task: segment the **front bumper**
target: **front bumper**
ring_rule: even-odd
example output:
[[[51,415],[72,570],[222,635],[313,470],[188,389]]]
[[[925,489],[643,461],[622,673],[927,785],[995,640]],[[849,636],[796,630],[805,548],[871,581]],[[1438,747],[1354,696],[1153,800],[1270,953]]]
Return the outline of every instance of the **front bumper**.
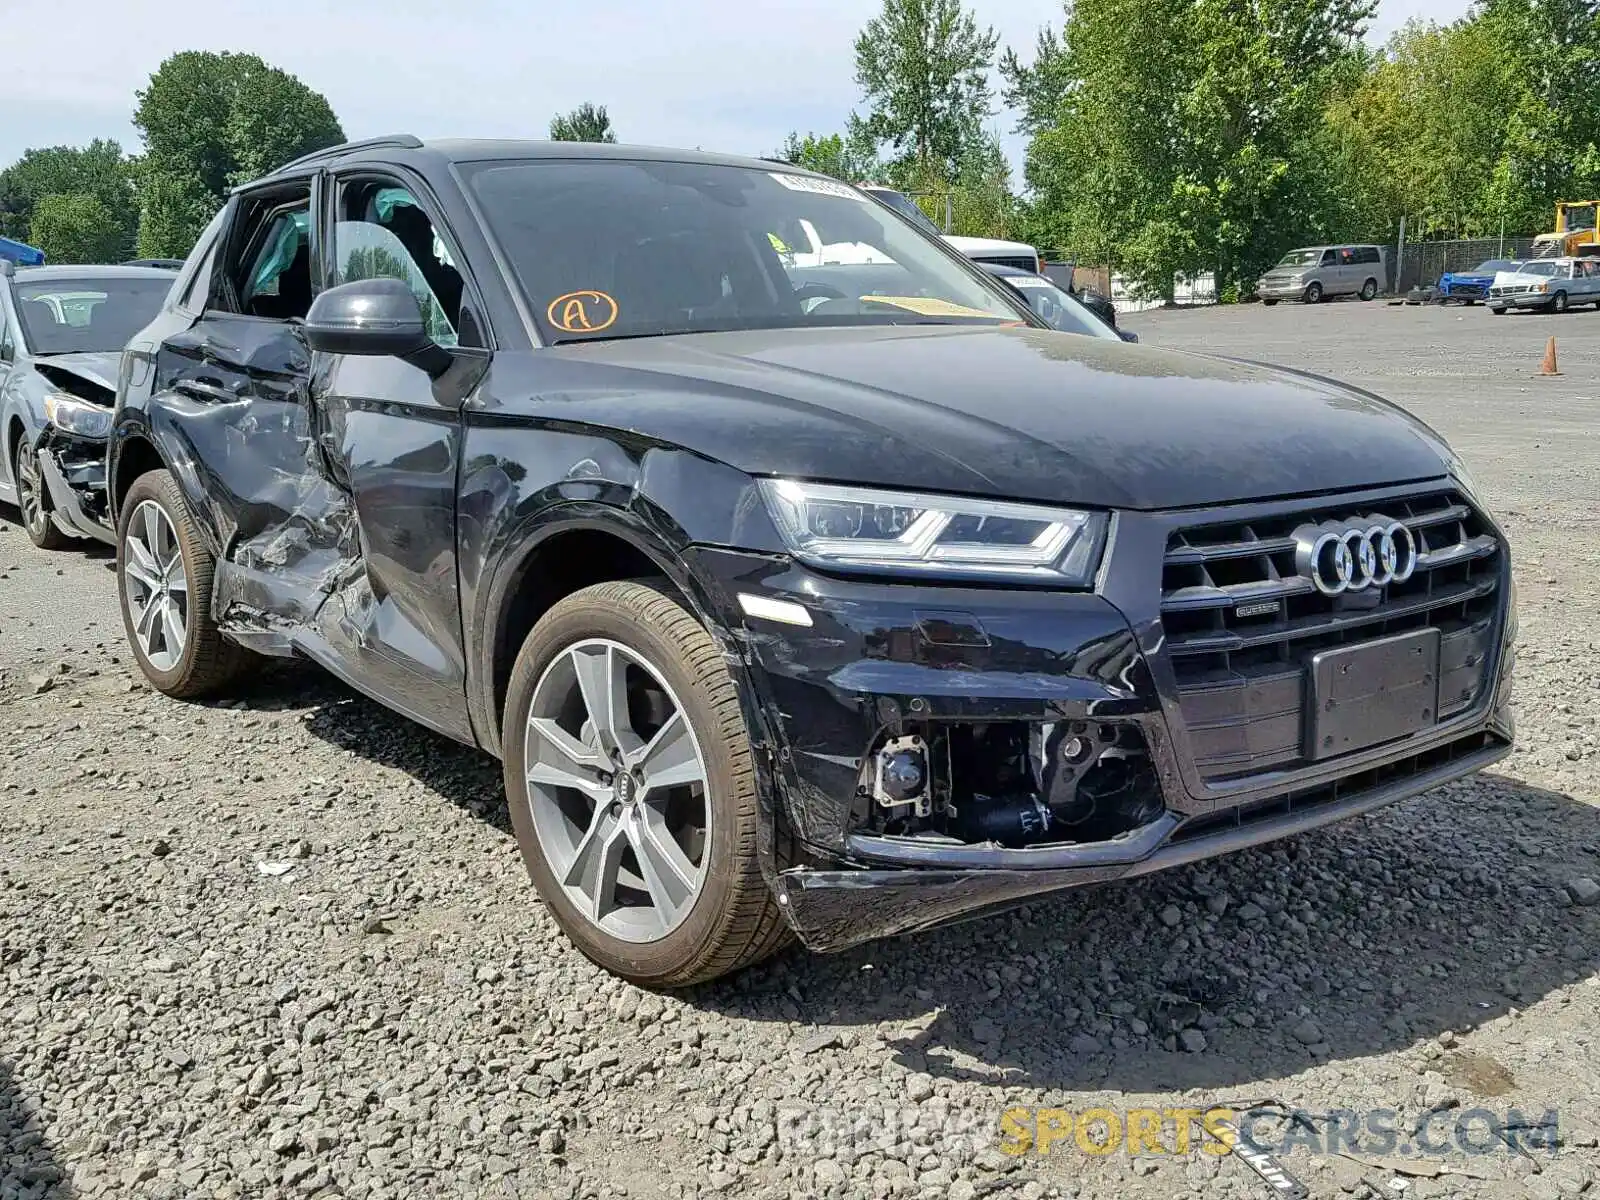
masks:
[[[1503,308],[1507,307],[1522,308],[1539,308],[1549,305],[1552,301],[1552,296],[1548,293],[1525,291],[1504,293],[1491,290],[1486,298],[1486,303],[1491,307]]]
[[[52,523],[68,536],[114,543],[114,536],[109,524],[106,485],[106,440],[80,438],[51,427],[41,436],[36,449],[42,477],[49,495]]]
[[[1287,280],[1275,280],[1263,278],[1257,284],[1257,295],[1264,299],[1298,299],[1302,297],[1309,281],[1292,282]]]
[[[700,578],[714,580],[723,612],[738,613],[740,593],[802,605],[812,621],[808,628],[746,618],[734,623],[749,690],[746,711],[760,760],[770,824],[763,846],[770,881],[791,925],[811,949],[836,951],[878,937],[928,928],[1063,889],[1133,877],[1301,832],[1381,807],[1490,765],[1509,751],[1513,731],[1509,705],[1514,629],[1507,556],[1496,637],[1476,703],[1416,734],[1328,759],[1221,780],[1203,773],[1202,734],[1188,729],[1166,659],[1159,605],[1162,556],[1172,521],[1161,515],[1122,514],[1103,584],[1096,594],[873,583],[821,576],[784,559],[712,549],[695,550]],[[861,793],[862,766],[889,729],[910,720],[927,723],[1091,721],[1132,727],[1146,746],[1159,801],[1137,824],[1097,840],[1062,840],[1015,848],[989,840],[897,835],[868,827],[873,803]]]

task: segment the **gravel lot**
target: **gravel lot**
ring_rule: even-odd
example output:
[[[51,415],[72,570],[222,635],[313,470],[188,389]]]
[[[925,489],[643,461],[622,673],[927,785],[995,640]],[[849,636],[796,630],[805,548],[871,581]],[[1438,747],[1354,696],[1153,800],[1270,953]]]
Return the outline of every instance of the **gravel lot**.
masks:
[[[1313,835],[1176,873],[1072,895],[991,920],[824,959],[795,952],[735,980],[689,994],[653,996],[604,976],[569,948],[532,894],[510,838],[496,763],[433,736],[307,671],[274,671],[235,703],[211,708],[172,703],[133,681],[104,552],[36,553],[7,511],[0,526],[0,994],[0,1197],[899,1196],[1266,1197],[1269,1189],[1234,1156],[1083,1154],[1068,1136],[1047,1155],[999,1153],[1000,1113],[1010,1108],[1197,1108],[1270,1099],[1312,1111],[1392,1109],[1403,1154],[1416,1121],[1433,1111],[1436,1142],[1469,1110],[1560,1115],[1559,1150],[1442,1152],[1401,1164],[1295,1150],[1283,1159],[1315,1196],[1554,1197],[1600,1190],[1596,1097],[1600,1092],[1600,918],[1600,880],[1599,591],[1600,312],[1547,318],[1351,303],[1144,314],[1126,320],[1148,342],[1271,359],[1345,377],[1410,405],[1462,451],[1512,535],[1520,584],[1519,749],[1500,771]],[[1549,334],[1555,333],[1564,376],[1533,377]]]

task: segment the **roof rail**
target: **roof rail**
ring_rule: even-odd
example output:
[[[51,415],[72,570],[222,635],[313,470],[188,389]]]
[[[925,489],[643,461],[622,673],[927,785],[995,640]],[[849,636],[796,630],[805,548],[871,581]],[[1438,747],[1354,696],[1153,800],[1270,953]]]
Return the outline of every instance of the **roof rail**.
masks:
[[[386,148],[417,149],[422,147],[422,141],[412,134],[392,134],[354,141],[350,141],[316,150],[282,165],[271,174],[277,174],[289,169],[371,148]]]

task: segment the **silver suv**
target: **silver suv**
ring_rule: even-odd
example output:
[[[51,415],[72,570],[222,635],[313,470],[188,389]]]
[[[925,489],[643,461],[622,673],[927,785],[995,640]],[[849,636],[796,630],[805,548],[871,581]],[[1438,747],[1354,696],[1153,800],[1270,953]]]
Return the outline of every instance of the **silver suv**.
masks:
[[[1377,296],[1387,278],[1384,249],[1375,245],[1335,245],[1298,248],[1290,251],[1258,281],[1256,292],[1266,306],[1285,299],[1316,303],[1327,297],[1355,294],[1365,301]]]

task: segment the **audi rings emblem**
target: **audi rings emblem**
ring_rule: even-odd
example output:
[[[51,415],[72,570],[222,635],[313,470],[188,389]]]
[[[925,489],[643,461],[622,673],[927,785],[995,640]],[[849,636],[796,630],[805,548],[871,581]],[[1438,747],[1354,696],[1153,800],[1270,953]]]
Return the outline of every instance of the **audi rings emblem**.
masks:
[[[1347,522],[1334,522],[1298,528],[1293,533],[1296,544],[1296,568],[1322,595],[1333,596],[1406,581],[1415,572],[1419,556],[1415,537],[1402,522],[1376,515]]]

